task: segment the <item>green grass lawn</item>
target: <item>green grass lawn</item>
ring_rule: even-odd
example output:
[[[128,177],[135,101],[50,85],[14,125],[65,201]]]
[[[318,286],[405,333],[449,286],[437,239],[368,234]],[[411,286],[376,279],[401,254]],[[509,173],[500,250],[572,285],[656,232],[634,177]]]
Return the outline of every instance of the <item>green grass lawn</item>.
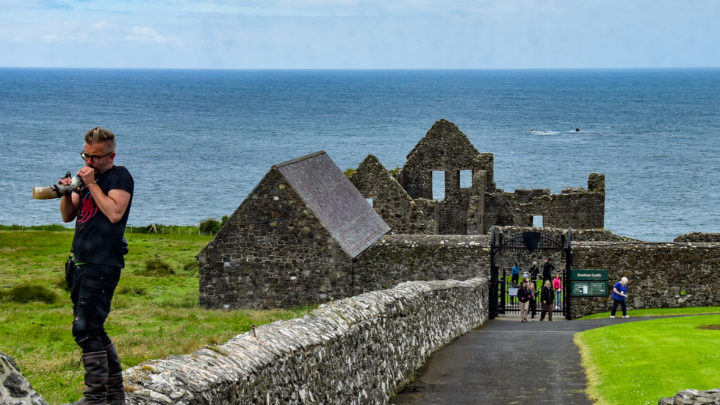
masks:
[[[619,324],[585,331],[575,335],[575,342],[580,348],[583,364],[589,380],[588,395],[600,404],[657,404],[659,398],[673,396],[680,390],[689,389],[707,390],[720,387],[720,330],[706,327],[713,325],[720,328],[720,314],[680,317],[675,317]],[[629,313],[632,317],[655,316],[691,315],[720,312],[720,307],[697,308],[634,310]],[[606,313],[593,315],[592,317],[608,317]]]
[[[668,316],[702,315],[703,314],[720,314],[720,307],[688,307],[686,308],[669,308],[647,309],[638,309],[628,310],[628,314],[632,317],[645,317]],[[610,312],[605,313],[601,313],[590,315],[580,319],[588,319],[609,318]],[[619,307],[616,315],[618,318],[622,318],[622,312]]]
[[[256,325],[303,316],[311,311],[311,306],[289,310],[241,311],[205,310],[198,306],[198,268],[195,257],[212,237],[208,235],[199,235],[197,227],[174,227],[161,234],[126,233],[130,249],[122,276],[113,300],[113,309],[106,323],[106,329],[115,343],[125,369],[149,359],[165,358],[169,355],[190,353],[204,346],[220,344]],[[72,384],[68,384],[81,354],[71,335],[72,309],[69,293],[64,286],[64,264],[72,241],[73,231],[54,228],[50,230],[16,230],[0,226],[0,325],[0,350],[13,358],[36,390],[52,404],[71,402],[83,395],[83,371],[81,367]]]

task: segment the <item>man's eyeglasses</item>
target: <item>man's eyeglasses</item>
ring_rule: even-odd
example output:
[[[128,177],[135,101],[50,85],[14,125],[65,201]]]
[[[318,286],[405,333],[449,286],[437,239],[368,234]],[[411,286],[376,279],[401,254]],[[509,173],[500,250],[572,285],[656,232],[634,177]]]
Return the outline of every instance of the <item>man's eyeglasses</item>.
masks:
[[[110,152],[104,155],[99,156],[88,154],[84,152],[81,152],[80,154],[81,158],[85,161],[90,160],[96,160],[103,159],[113,153],[111,152]]]

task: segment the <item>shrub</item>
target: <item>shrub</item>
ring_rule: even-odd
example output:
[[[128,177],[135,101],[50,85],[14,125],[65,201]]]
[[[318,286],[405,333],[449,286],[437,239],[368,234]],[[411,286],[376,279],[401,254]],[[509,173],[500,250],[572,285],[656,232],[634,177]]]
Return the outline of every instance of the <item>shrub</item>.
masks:
[[[7,297],[10,301],[20,303],[26,303],[34,301],[38,301],[52,304],[59,300],[58,294],[44,286],[26,285],[19,285],[0,293],[0,297]]]
[[[220,222],[214,219],[208,219],[206,220],[201,222],[200,225],[199,229],[202,234],[215,234],[219,230],[221,226]]]

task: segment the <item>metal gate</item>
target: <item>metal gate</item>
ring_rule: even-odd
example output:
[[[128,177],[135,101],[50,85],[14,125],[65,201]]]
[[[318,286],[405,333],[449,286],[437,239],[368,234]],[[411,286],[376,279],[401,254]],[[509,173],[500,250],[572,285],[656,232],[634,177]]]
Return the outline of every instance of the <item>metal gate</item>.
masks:
[[[537,250],[546,251],[559,251],[565,256],[565,266],[562,279],[563,283],[563,292],[559,301],[554,307],[554,313],[563,314],[567,320],[571,319],[569,293],[570,289],[570,269],[572,265],[571,243],[572,239],[572,228],[568,228],[567,235],[561,235],[559,239],[540,232],[531,231],[513,234],[506,237],[493,226],[491,232],[491,272],[489,301],[489,318],[493,319],[500,315],[520,315],[520,305],[504,268],[502,272],[502,278],[500,278],[500,270],[496,264],[496,255],[509,251],[526,251],[530,253]],[[537,312],[540,313],[540,290],[537,288],[536,301]]]

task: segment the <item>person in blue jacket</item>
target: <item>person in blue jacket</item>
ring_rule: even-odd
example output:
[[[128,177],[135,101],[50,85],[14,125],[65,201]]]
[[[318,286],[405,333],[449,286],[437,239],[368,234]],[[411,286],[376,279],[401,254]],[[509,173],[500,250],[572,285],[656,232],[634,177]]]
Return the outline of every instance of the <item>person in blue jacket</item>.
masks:
[[[626,277],[622,277],[622,279],[615,284],[612,295],[613,301],[613,307],[611,313],[610,318],[615,318],[615,315],[618,305],[621,305],[623,314],[623,318],[630,318],[627,314],[626,300],[627,296],[627,286],[628,280]]]
[[[512,279],[511,277],[512,286],[514,287],[518,286],[519,282],[519,268],[515,262],[511,270]]]

